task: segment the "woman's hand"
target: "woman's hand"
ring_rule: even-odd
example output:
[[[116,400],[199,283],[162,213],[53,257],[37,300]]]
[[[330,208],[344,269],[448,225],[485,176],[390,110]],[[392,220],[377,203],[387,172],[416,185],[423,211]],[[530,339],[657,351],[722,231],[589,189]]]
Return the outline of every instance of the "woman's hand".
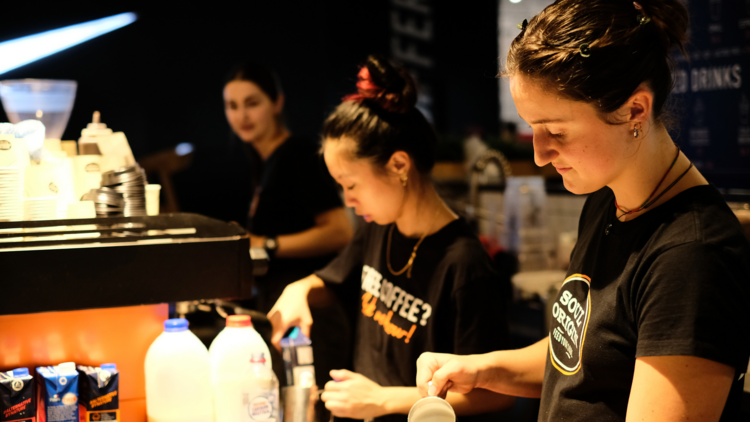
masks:
[[[250,246],[253,247],[257,247],[261,248],[265,247],[265,243],[267,237],[250,234]]]
[[[323,281],[315,276],[310,276],[306,278],[290,284],[285,289],[267,316],[273,327],[273,332],[271,341],[273,345],[277,350],[281,350],[280,342],[286,332],[293,327],[298,326],[303,334],[308,337],[310,336],[310,330],[313,322],[308,303],[308,295],[311,289],[317,286],[318,284],[323,285]]]
[[[451,393],[466,394],[475,389],[483,389],[510,396],[538,398],[541,394],[547,350],[550,341],[546,337],[536,343],[522,349],[497,351],[481,354],[463,356],[448,354],[423,353],[417,361],[417,386],[421,395],[437,395],[444,397],[449,390]],[[432,389],[427,385],[432,380]]]
[[[325,386],[325,391],[320,397],[325,403],[326,408],[330,410],[334,416],[358,419],[371,419],[386,414],[385,405],[385,389],[365,376],[346,370],[334,370],[329,373],[335,381],[329,381]]]
[[[428,353],[421,354],[417,362],[417,386],[422,396],[435,395],[445,398],[449,390],[454,393],[465,394],[479,387],[479,365],[480,355],[461,356],[449,354]],[[428,385],[431,380],[432,384]]]

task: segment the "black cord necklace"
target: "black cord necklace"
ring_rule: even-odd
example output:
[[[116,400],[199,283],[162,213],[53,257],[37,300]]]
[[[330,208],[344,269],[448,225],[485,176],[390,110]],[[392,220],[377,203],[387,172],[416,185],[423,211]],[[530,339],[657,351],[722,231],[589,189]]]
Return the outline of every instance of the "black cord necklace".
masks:
[[[656,202],[667,192],[673,187],[690,171],[693,166],[693,162],[690,162],[688,168],[660,193],[652,199],[650,199],[655,192],[654,190],[645,203],[636,209],[628,211],[624,210],[617,204],[617,200],[615,198],[615,205],[618,210],[623,212],[618,217],[617,215],[618,220],[627,215],[647,209]],[[662,179],[657,186],[656,189],[659,187],[676,162],[679,157],[680,150],[677,146],[677,155]]]

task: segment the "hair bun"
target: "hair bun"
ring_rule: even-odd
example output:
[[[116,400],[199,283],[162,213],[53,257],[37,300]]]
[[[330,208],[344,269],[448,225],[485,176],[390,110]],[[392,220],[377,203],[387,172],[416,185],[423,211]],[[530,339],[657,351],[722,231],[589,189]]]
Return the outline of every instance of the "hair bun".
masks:
[[[641,13],[644,17],[651,19],[651,24],[658,28],[661,44],[668,52],[672,46],[676,46],[687,57],[685,46],[688,40],[689,18],[688,12],[683,3],[677,0],[639,0],[639,2],[635,3],[637,11]]]
[[[358,93],[347,96],[344,100],[362,101],[367,100],[373,101],[386,111],[398,113],[405,113],[416,105],[416,93],[415,84],[412,78],[406,70],[393,64],[380,55],[369,55],[365,64],[360,70],[357,83]]]

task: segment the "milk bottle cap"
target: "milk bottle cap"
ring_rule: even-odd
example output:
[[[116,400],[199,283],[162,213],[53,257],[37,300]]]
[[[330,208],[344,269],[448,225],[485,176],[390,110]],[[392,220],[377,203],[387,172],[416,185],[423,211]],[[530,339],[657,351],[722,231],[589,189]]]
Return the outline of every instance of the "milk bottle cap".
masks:
[[[248,315],[233,315],[227,317],[226,322],[226,327],[247,327],[252,326],[251,317]]]
[[[164,320],[164,332],[181,332],[187,330],[189,324],[187,320],[183,318],[176,318],[172,319]]]
[[[14,369],[12,372],[14,378],[20,378],[25,377],[30,375],[28,368],[17,368],[19,369]]]
[[[105,363],[100,366],[101,369],[106,370],[111,372],[117,370],[117,368],[116,364],[112,363]]]

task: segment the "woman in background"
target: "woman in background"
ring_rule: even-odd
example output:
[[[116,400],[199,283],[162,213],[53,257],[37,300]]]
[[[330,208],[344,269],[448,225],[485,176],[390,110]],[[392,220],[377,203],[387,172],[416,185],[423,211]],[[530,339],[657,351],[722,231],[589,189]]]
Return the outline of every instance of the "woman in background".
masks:
[[[352,229],[334,184],[317,152],[318,148],[316,141],[293,136],[283,122],[284,95],[275,74],[265,66],[255,63],[245,63],[234,68],[228,73],[223,92],[226,117],[234,134],[243,142],[251,163],[251,179],[253,195],[246,223],[251,235],[251,246],[266,248],[272,260],[267,275],[257,278],[256,309],[264,313],[269,310],[287,284],[298,279],[298,274],[307,274],[326,265],[327,261],[351,239]]]
[[[251,179],[253,195],[247,218],[247,228],[251,235],[251,246],[265,248],[271,258],[268,273],[255,279],[256,290],[253,300],[247,306],[264,314],[268,312],[288,284],[325,266],[335,254],[348,243],[352,236],[352,229],[336,188],[318,152],[318,144],[313,140],[293,136],[284,124],[283,116],[284,96],[275,73],[265,66],[255,63],[244,63],[232,69],[227,76],[223,91],[226,118],[234,134],[241,140],[250,159]],[[312,332],[316,365],[320,368],[317,375],[319,386],[328,379],[327,370],[349,360],[346,332],[343,310],[335,305],[317,311],[316,318],[340,329],[338,334]],[[277,375],[281,373],[281,357],[276,355],[273,360]]]

